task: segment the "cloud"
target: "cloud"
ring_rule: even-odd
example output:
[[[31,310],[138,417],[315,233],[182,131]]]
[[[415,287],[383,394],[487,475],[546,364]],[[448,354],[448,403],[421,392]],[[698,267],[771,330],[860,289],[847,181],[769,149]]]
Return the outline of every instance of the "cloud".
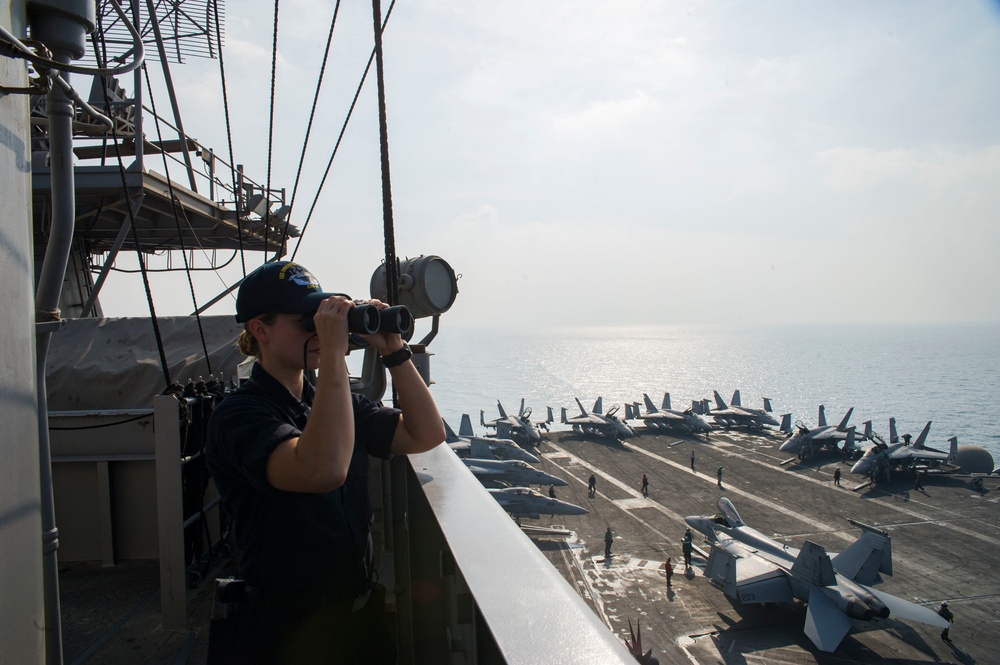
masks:
[[[630,98],[592,102],[574,112],[561,113],[551,120],[552,130],[569,141],[620,138],[622,134],[632,129],[637,125],[645,126],[657,115],[659,104],[641,91]]]

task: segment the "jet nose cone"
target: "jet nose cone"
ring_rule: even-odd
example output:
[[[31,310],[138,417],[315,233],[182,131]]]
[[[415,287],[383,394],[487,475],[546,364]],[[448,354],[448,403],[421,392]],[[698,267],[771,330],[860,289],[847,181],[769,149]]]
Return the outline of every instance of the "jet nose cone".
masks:
[[[568,482],[560,478],[552,476],[553,480],[550,484],[556,486],[562,487],[563,486],[568,486]]]
[[[868,472],[868,468],[869,464],[867,460],[862,459],[857,462],[852,466],[851,471],[852,474],[863,474]]]
[[[796,439],[790,439],[782,444],[779,448],[779,451],[784,452],[789,452],[793,450],[797,447],[798,443]]]

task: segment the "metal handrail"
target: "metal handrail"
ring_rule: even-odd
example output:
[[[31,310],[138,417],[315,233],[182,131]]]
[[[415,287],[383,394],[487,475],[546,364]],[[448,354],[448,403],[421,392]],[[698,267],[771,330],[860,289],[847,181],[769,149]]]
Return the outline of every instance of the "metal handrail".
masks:
[[[456,651],[464,652],[464,662],[557,663],[632,663],[636,661],[575,590],[504,511],[447,446],[439,446],[429,452],[410,456],[407,477],[408,514],[402,520],[404,529],[420,530],[409,534],[408,579],[403,579],[397,568],[395,584],[399,617],[411,616],[411,626],[399,626],[401,662],[455,662]],[[434,607],[415,607],[428,603],[408,595],[412,580],[438,585],[444,598]]]

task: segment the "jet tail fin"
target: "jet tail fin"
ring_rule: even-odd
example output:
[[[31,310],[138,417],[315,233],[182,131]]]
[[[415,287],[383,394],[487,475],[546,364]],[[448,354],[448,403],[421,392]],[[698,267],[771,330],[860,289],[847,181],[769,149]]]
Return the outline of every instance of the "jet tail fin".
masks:
[[[781,425],[780,423],[779,431],[783,432],[787,434],[792,434],[791,416],[790,412],[782,415]]]
[[[853,426],[847,429],[847,436],[845,440],[843,450],[848,451],[855,446],[856,431],[856,427]]]
[[[560,422],[564,424],[568,424],[567,410],[565,407],[561,407],[561,418]]]
[[[500,401],[498,399],[497,403],[498,411],[499,413],[501,418],[508,418],[507,414]]]
[[[459,434],[461,436],[470,437],[474,436],[474,432],[472,427],[471,420],[469,414],[463,414],[460,425]]]
[[[792,566],[791,571],[793,575],[818,586],[831,586],[836,584],[836,577],[831,559],[823,547],[807,539]]]
[[[957,459],[958,445],[958,441],[957,437],[952,437],[948,439],[950,447],[948,462],[953,462]]]
[[[838,429],[843,430],[848,427],[848,423],[853,413],[854,407],[851,407],[846,413],[844,417],[838,426]]]
[[[548,406],[547,407],[547,414],[546,423],[550,423],[554,422],[554,419],[552,407]]]
[[[890,436],[889,443],[898,443],[899,438],[896,427],[896,422],[894,417],[890,417],[889,422],[889,428]]]
[[[656,413],[657,410],[649,395],[643,392],[644,402],[648,413]]]
[[[721,396],[718,391],[714,391],[714,397],[716,405],[719,410],[724,410],[728,408],[726,404]]]
[[[931,425],[933,421],[928,421],[917,438],[913,445],[914,447],[919,448],[923,448]]]
[[[863,423],[865,427],[863,435],[862,440],[871,440],[873,435],[872,424],[872,420],[868,420]]]
[[[445,443],[450,443],[458,441],[460,437],[458,437],[444,418],[442,420],[446,433]],[[467,415],[463,417],[467,417]]]
[[[593,413],[596,414],[603,414],[603,397],[598,397],[594,404]]]
[[[764,408],[765,412],[771,413],[772,412],[772,408],[770,399],[766,397],[763,398]]]
[[[632,404],[625,403],[625,420],[629,420],[635,418]]]
[[[587,416],[587,412],[580,401],[579,398],[575,398],[576,403],[577,403],[580,410],[580,416]],[[566,422],[565,417],[565,407],[564,410],[564,417],[563,422]]]
[[[842,575],[854,581],[867,586],[877,583],[880,579],[878,573],[892,574],[892,564],[891,541],[888,536],[874,530],[868,530],[851,545],[832,559],[834,569]]]
[[[741,401],[741,394],[739,389],[735,389],[730,404],[738,407],[742,406]]]
[[[665,410],[671,410],[671,401],[669,392],[665,392],[662,404],[662,408]]]
[[[520,406],[518,414],[519,416],[523,416],[525,411],[525,398],[521,398]]]
[[[490,446],[482,440],[475,439],[470,442],[470,458],[475,459],[481,459],[485,460],[496,459]]]
[[[818,427],[826,427],[827,425],[826,417],[825,412],[825,406],[820,404],[818,411]]]

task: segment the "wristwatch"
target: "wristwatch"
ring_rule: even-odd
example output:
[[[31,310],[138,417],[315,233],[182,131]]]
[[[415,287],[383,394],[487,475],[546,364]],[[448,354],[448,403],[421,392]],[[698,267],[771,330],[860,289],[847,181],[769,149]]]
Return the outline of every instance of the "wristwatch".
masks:
[[[404,341],[402,348],[385,356],[381,357],[381,361],[384,367],[388,369],[401,365],[411,358],[413,354],[409,346]]]

